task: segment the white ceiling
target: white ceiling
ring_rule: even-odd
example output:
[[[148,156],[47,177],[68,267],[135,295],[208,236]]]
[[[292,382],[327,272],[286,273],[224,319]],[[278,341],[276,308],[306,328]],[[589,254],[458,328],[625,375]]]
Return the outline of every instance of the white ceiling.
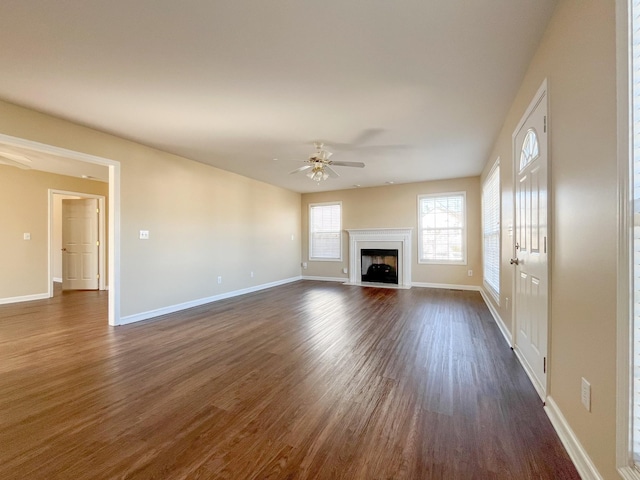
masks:
[[[389,181],[403,183],[480,174],[501,125],[557,0],[315,0],[194,0],[183,2],[164,0],[111,0],[106,2],[33,0],[3,0],[0,9],[0,98],[208,164],[300,192],[382,185]],[[334,167],[341,177],[317,185],[302,174],[287,175],[314,151],[313,140],[325,140],[336,161],[365,161],[365,169]]]

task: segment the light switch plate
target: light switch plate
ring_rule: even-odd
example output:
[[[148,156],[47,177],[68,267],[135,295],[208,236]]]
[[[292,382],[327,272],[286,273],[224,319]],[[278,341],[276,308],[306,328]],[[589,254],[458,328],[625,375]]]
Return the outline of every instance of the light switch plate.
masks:
[[[26,240],[30,240],[31,238],[31,237],[30,233],[24,233],[23,235],[23,239]]]

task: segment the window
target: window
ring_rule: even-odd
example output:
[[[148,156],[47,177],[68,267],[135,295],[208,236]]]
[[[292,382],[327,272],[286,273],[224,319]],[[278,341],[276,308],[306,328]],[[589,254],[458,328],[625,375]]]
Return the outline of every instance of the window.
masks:
[[[309,219],[310,230],[309,239],[310,243],[309,248],[309,256],[310,260],[317,260],[340,261],[342,258],[342,238],[341,215],[341,203],[310,204]]]
[[[633,355],[632,384],[633,397],[632,428],[632,444],[633,460],[637,468],[640,464],[640,426],[639,422],[640,408],[640,258],[640,31],[640,0],[632,0],[632,19],[633,25],[632,32],[632,103],[631,110],[632,114],[633,144],[631,164],[632,184],[631,192],[633,209],[632,216],[633,235],[631,253],[631,283],[633,292],[631,302],[633,320],[633,340],[632,347]]]
[[[485,180],[482,193],[482,218],[483,240],[483,280],[485,286],[499,304],[500,282],[500,171],[499,160],[497,160],[493,168]]]
[[[623,389],[620,393],[619,410],[623,411],[624,422],[619,427],[619,470],[624,478],[640,479],[640,302],[640,29],[640,0],[633,0],[630,4],[630,15],[632,26],[628,46],[631,60],[630,67],[630,88],[628,102],[630,125],[630,160],[620,173],[623,204],[628,207],[622,221],[619,247],[621,254],[620,270],[627,273],[620,278],[618,288],[627,293],[625,304],[620,303],[620,311],[625,324],[619,323],[622,333],[619,338],[630,338],[629,343],[619,344],[619,366],[626,364],[624,369],[620,371],[627,382],[619,382]]]
[[[520,158],[520,163],[519,168],[521,172],[531,161],[536,159],[539,155],[539,145],[537,135],[534,129],[529,129],[526,135],[524,140]]]
[[[421,263],[466,264],[466,196],[463,192],[432,195],[423,195],[418,197],[419,225],[418,241],[419,261]]]

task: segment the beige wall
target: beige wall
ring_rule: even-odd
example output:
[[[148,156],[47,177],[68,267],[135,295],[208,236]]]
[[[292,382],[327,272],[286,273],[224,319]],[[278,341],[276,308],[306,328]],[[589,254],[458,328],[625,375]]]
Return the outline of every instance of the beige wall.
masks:
[[[300,276],[300,194],[259,182],[20,107],[0,101],[0,133],[111,159],[121,162],[121,315],[125,317],[233,291]],[[150,239],[146,241],[137,239],[140,229],[150,230]],[[223,284],[217,284],[217,276],[223,276]]]
[[[308,250],[308,215],[310,203],[342,201],[343,229],[407,227],[413,228],[412,245],[412,282],[425,283],[476,286],[481,285],[480,204],[480,186],[479,177],[465,178],[428,182],[325,192],[302,195],[302,257],[309,267],[302,272],[304,276],[336,278],[348,278],[348,274],[343,274],[342,269],[348,267],[348,234],[344,231],[343,240],[343,262],[310,261]],[[466,191],[467,203],[467,265],[439,265],[418,263],[417,230],[417,196],[423,194],[455,192]],[[473,269],[473,276],[469,277],[466,272]]]
[[[501,178],[503,201],[503,239],[500,314],[507,325],[512,325],[510,309],[505,308],[504,298],[512,295],[512,269],[508,263],[513,246],[507,230],[512,218],[512,168],[511,135],[529,103],[544,79],[548,77],[550,140],[550,195],[552,203],[551,233],[550,380],[549,394],[557,404],[602,476],[607,479],[619,478],[615,470],[616,370],[616,257],[617,219],[615,2],[611,0],[568,0],[560,2],[509,112],[485,169],[485,176],[496,157],[501,157]],[[592,384],[592,412],[587,412],[580,403],[580,377],[584,377]]]
[[[108,196],[108,185],[105,183],[31,170],[24,170],[8,166],[0,166],[0,265],[0,299],[47,294],[48,290],[48,241],[49,189],[72,191]],[[31,240],[23,240],[23,233],[31,233]]]

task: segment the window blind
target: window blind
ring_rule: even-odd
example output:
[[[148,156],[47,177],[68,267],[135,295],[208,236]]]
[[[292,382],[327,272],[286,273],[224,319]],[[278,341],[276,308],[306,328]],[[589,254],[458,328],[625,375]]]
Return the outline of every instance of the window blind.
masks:
[[[483,279],[486,286],[499,302],[500,282],[500,168],[498,163],[496,165],[486,179],[483,188],[482,200],[483,240]]]
[[[341,260],[341,203],[334,204],[321,204],[311,205],[309,218],[310,228],[310,259],[325,260]]]
[[[638,468],[640,464],[640,0],[633,0],[632,7],[632,125],[633,130],[632,141],[633,152],[632,159],[633,228],[632,269],[633,303],[633,380],[633,389],[632,438],[633,460]]]

